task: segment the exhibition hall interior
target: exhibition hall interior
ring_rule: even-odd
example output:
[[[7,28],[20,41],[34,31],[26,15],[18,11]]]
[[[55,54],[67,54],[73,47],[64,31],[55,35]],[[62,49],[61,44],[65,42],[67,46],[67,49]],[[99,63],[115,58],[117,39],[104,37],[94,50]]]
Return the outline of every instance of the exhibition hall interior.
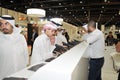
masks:
[[[120,0],[0,0],[0,80],[120,80]]]

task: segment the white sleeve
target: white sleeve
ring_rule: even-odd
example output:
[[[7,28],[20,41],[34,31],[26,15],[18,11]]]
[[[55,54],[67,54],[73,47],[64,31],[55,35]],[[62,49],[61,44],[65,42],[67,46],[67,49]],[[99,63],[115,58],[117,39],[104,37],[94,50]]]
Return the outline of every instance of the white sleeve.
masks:
[[[22,35],[23,46],[24,48],[23,47],[24,51],[24,56],[26,64],[27,66],[29,63],[29,59],[28,50],[27,43],[24,36]]]
[[[44,44],[38,42],[42,42],[36,39],[33,45],[32,55],[31,60],[31,64],[41,63],[39,62],[43,60],[41,53],[42,54],[41,52],[43,51],[41,46]],[[39,47],[39,45],[40,45],[40,46]]]
[[[99,34],[93,34],[95,35],[87,36],[89,37],[85,40],[90,44],[91,44],[95,42],[99,39]]]

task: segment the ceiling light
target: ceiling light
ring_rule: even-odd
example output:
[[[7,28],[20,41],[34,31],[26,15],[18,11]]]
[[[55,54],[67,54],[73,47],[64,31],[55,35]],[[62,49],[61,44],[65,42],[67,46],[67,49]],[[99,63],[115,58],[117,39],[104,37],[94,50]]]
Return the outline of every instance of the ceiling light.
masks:
[[[50,7],[49,10],[52,10]]]
[[[56,11],[55,13],[57,14],[59,12]]]
[[[64,15],[59,15],[62,17]]]
[[[114,18],[114,17],[115,16],[111,17]]]
[[[71,12],[68,13],[71,14]]]
[[[117,14],[114,15],[117,16]]]
[[[29,9],[27,9],[27,15],[33,17],[45,17],[46,13],[47,12],[43,9],[31,8]]]
[[[13,3],[13,0],[9,1],[12,3]]]
[[[71,4],[70,4],[71,6],[73,5]]]
[[[58,4],[61,5],[61,3]]]
[[[107,2],[110,3],[110,1]]]
[[[101,7],[104,8],[104,6]]]
[[[84,9],[84,7],[81,8]]]
[[[107,2],[107,0],[104,0],[104,2]]]
[[[40,6],[43,7],[43,5]]]
[[[103,11],[100,12],[103,13]]]
[[[24,7],[27,8],[27,6]]]
[[[67,8],[64,9],[67,10]]]
[[[81,0],[80,3],[83,3]]]

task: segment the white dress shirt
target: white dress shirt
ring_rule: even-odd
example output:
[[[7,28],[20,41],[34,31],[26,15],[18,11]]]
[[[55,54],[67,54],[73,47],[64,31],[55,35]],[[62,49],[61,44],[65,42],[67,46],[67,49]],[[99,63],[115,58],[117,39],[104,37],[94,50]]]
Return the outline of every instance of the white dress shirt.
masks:
[[[86,40],[89,44],[90,45],[89,48],[89,52],[90,58],[100,58],[104,57],[104,51],[105,45],[104,36],[102,32],[100,30],[96,29],[96,30],[89,34],[88,38]]]

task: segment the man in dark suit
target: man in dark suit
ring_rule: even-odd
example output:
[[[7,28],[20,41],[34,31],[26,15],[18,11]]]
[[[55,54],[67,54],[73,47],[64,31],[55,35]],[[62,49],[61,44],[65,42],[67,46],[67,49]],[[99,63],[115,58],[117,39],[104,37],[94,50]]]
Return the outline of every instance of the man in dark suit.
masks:
[[[38,36],[38,34],[36,30],[34,29],[32,30],[33,34],[32,32],[31,44],[31,52],[30,57],[32,55],[32,51],[34,42],[35,40]]]

